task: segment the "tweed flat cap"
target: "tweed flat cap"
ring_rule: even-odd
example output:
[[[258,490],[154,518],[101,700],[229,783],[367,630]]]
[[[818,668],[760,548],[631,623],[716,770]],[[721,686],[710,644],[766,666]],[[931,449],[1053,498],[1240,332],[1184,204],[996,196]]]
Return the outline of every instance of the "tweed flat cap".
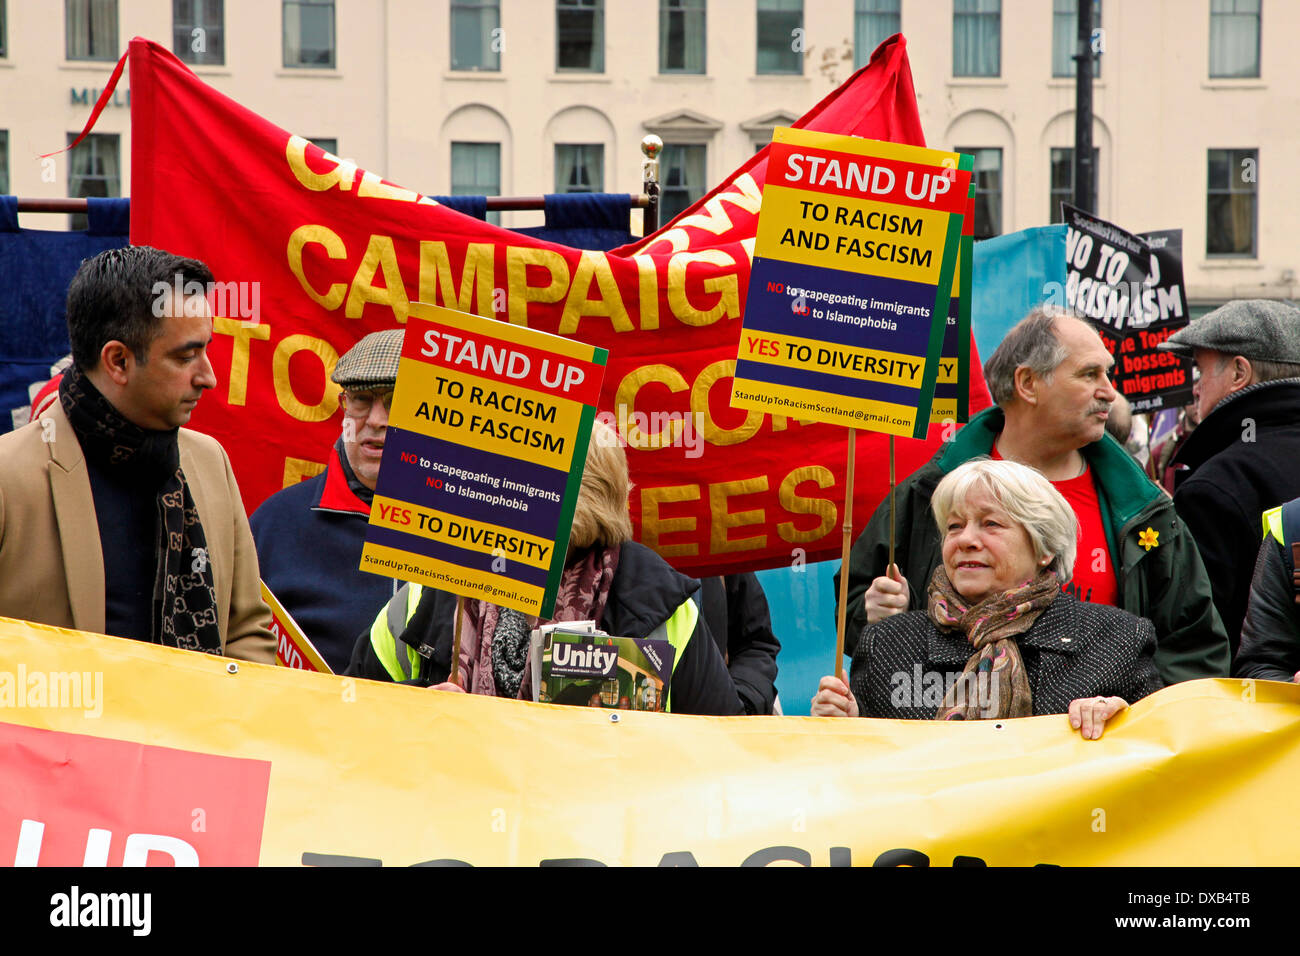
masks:
[[[367,334],[339,359],[331,376],[332,381],[345,388],[391,386],[396,382],[404,334],[403,329],[390,329]]]
[[[1231,301],[1191,323],[1158,345],[1159,349],[1188,354],[1198,348],[1264,361],[1300,363],[1300,309],[1273,300],[1252,299]]]

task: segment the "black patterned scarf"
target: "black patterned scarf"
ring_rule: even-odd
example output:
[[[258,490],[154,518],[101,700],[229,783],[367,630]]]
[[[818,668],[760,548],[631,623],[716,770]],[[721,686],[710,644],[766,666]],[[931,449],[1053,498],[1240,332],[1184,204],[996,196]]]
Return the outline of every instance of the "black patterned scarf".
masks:
[[[153,590],[153,643],[221,655],[221,646],[213,571],[198,511],[180,465],[177,429],[162,431],[144,429],[125,419],[75,364],[64,375],[59,388],[60,401],[86,456],[115,468],[144,487],[157,489],[157,567]]]

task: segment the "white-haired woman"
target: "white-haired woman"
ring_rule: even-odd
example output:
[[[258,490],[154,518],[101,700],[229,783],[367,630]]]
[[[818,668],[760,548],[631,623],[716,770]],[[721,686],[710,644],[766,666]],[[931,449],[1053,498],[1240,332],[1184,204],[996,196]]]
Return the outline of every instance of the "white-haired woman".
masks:
[[[1154,663],[1155,635],[1151,622],[1114,607],[1084,603],[1060,589],[1072,573],[1076,555],[1077,519],[1064,498],[1036,470],[1013,462],[978,459],[959,466],[940,481],[931,500],[942,541],[942,561],[929,582],[927,609],[889,617],[865,628],[851,663],[851,690],[834,677],[823,677],[812,707],[813,716],[863,716],[914,719],[988,719],[1068,713],[1070,725],[1086,739],[1099,738],[1107,720],[1161,686]]]
[[[728,716],[740,713],[740,699],[696,601],[699,582],[674,570],[657,554],[635,541],[628,511],[630,484],[626,456],[617,434],[597,419],[588,448],[554,615],[554,621],[595,620],[608,634],[640,638],[654,636],[672,643],[675,653],[665,707],[671,712]],[[448,683],[456,596],[441,591],[409,584],[403,586],[358,640],[347,674],[371,679],[427,685],[439,690],[513,698],[525,696],[529,636],[538,619],[482,600],[466,600],[458,670],[459,685]]]

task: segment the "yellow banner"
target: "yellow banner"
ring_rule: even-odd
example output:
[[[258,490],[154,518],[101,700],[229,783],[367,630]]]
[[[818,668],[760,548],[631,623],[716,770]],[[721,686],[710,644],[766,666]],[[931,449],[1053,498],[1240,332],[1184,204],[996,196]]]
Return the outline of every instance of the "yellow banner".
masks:
[[[1235,680],[1199,681],[1166,689],[1113,720],[1100,741],[1083,741],[1062,716],[962,723],[777,718],[704,718],[562,707],[474,697],[244,663],[0,618],[0,738],[24,743],[0,749],[0,862],[83,863],[88,825],[112,829],[108,863],[157,851],[179,862],[239,861],[241,850],[265,865],[342,862],[402,865],[438,860],[527,865],[564,858],[639,865],[951,863],[960,856],[996,865],[1292,865],[1298,854],[1286,823],[1300,780],[1300,686]],[[163,775],[124,810],[114,802],[139,790],[142,767],[163,770],[186,763],[231,787],[232,812],[180,790],[170,805],[167,787],[184,788],[185,778]],[[103,786],[87,786],[86,767],[99,753]],[[130,835],[113,830],[119,809],[133,814]]]

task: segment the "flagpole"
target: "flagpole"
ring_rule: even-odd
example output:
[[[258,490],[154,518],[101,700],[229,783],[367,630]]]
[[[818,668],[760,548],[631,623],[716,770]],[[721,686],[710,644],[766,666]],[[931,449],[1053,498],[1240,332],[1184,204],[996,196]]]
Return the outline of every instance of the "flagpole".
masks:
[[[848,437],[844,515],[837,623],[837,637],[834,674],[838,680],[843,680],[843,659],[845,642],[848,572],[852,533],[852,514],[856,441],[856,429],[850,427]]]

